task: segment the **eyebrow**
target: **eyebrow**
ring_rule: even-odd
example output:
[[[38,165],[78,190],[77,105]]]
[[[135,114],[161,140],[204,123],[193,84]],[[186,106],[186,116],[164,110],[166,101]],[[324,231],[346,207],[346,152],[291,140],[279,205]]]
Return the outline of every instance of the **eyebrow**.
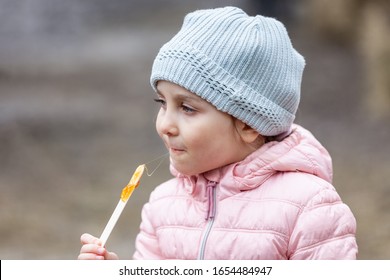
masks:
[[[190,94],[186,92],[173,92],[174,98],[179,100],[186,101],[192,101],[201,103],[202,102],[207,102],[204,100],[200,97],[195,94],[194,93]],[[160,91],[157,88],[157,94],[160,95],[164,97],[164,94]]]

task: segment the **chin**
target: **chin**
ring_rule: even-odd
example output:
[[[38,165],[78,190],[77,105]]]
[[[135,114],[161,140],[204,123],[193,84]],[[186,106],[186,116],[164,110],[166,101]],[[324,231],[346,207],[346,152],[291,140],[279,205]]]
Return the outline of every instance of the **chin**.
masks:
[[[171,168],[172,168],[177,172],[183,175],[187,176],[191,176],[196,175],[201,173],[194,172],[193,169],[186,168],[180,165],[176,164],[171,160]]]

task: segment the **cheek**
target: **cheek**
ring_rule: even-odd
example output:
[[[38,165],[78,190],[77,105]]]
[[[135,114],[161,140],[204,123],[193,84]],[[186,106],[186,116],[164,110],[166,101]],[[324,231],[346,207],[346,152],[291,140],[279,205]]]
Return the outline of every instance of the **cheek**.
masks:
[[[156,117],[155,126],[155,128],[159,136],[162,137],[161,126],[161,118],[160,113],[161,115],[160,111],[159,111]]]
[[[160,135],[160,133],[159,130],[160,132],[159,125],[159,119],[157,115],[155,123],[155,128],[158,134]]]
[[[230,137],[232,134],[230,127],[221,125],[213,125],[190,130],[187,135],[188,136],[187,140],[190,140],[193,150],[197,151],[198,156],[202,158],[208,157],[210,161],[214,161],[222,156],[220,155],[230,151],[225,151],[232,148],[230,140]]]

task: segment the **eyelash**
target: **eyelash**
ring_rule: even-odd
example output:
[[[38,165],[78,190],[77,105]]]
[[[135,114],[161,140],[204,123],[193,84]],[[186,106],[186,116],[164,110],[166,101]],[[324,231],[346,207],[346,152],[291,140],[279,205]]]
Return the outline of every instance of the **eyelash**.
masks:
[[[196,111],[196,110],[190,107],[183,104],[181,104],[181,107],[184,112],[188,113],[192,113]],[[153,100],[155,101],[155,102],[160,104],[162,108],[166,106],[166,102],[165,100],[160,98],[157,98]]]
[[[165,105],[165,101],[164,100],[159,98],[155,98],[154,100],[155,102],[161,104],[159,105],[164,106]]]

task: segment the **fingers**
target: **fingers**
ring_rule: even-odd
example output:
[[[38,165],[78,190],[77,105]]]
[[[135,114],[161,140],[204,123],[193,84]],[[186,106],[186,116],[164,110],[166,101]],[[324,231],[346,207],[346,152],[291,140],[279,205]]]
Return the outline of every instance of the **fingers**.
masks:
[[[97,255],[90,253],[86,253],[84,254],[79,254],[78,259],[79,260],[105,260],[105,258],[106,257]]]
[[[105,256],[104,256],[106,260],[116,260],[120,259],[118,257],[115,253],[106,251],[106,252]]]
[[[87,244],[93,244],[100,245],[102,244],[101,240],[94,236],[90,234],[86,233],[84,233],[83,235],[82,233],[80,240],[82,245]]]
[[[80,253],[78,257],[79,260],[101,260],[105,259],[105,256],[107,252],[105,248],[101,247],[100,245],[94,244],[84,244],[81,248]]]
[[[86,233],[85,233],[81,235],[80,240],[82,245],[79,256],[78,257],[79,260],[103,260],[105,259],[105,255],[107,252],[105,248],[101,246],[101,241],[96,237],[90,234]]]
[[[112,252],[108,252],[105,248],[101,246],[102,244],[101,240],[98,238],[94,236],[87,233],[83,233],[80,239],[82,245],[79,256],[78,257],[79,260],[117,260],[119,259],[117,255],[116,254]]]

